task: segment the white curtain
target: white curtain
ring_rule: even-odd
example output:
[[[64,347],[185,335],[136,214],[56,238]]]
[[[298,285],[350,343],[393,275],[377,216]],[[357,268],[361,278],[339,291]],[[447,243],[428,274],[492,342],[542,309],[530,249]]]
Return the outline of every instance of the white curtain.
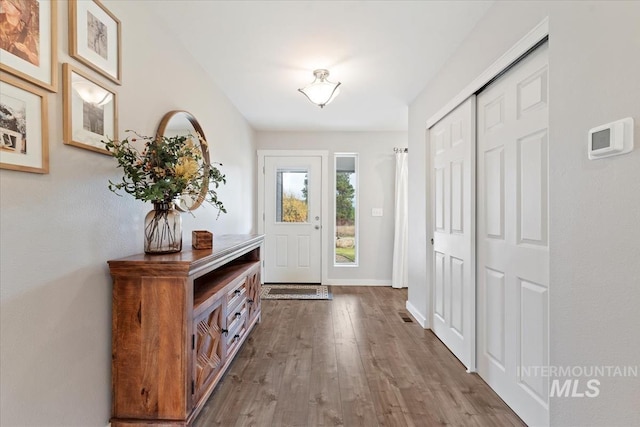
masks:
[[[396,159],[395,198],[395,221],[394,242],[393,259],[392,282],[392,287],[397,288],[408,287],[408,163],[408,155],[405,151],[399,152],[397,151],[395,155]]]

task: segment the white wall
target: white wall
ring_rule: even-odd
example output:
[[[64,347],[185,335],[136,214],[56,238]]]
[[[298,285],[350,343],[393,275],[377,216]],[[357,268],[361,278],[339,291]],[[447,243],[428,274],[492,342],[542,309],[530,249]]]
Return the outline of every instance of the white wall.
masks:
[[[50,174],[42,175],[0,170],[0,263],[0,365],[1,391],[0,424],[4,426],[105,426],[110,418],[111,310],[111,281],[106,261],[143,251],[142,227],[144,215],[152,207],[127,196],[119,198],[107,190],[107,181],[120,178],[113,158],[62,144],[62,91],[49,95]],[[198,118],[212,147],[213,159],[221,162],[229,182],[219,195],[230,212],[216,221],[214,209],[209,206],[197,210],[195,219],[183,213],[185,248],[190,248],[191,229],[208,229],[218,233],[249,233],[254,229],[255,148],[253,130],[208,77],[163,28],[161,23],[143,2],[106,1],[106,6],[122,21],[123,85],[115,87],[88,70],[91,74],[119,93],[120,130],[133,129],[152,136],[163,114],[171,109],[186,109]],[[87,70],[67,55],[67,2],[58,4],[58,36],[60,84],[62,63],[68,62]]]
[[[558,366],[640,365],[640,243],[640,31],[640,3],[636,2],[496,2],[439,74],[411,104],[409,113],[410,181],[410,278],[409,301],[424,317],[429,317],[430,274],[424,260],[430,257],[426,234],[418,233],[429,219],[425,214],[428,199],[425,136],[425,121],[547,15],[550,23],[549,61],[550,75],[550,298],[550,365]],[[600,395],[596,398],[553,398],[550,404],[551,425],[594,425],[623,426],[640,424],[640,378],[601,378]],[[588,128],[628,116],[635,118],[635,151],[628,155],[595,161],[587,161],[586,140]]]
[[[333,218],[334,204],[333,191],[335,184],[333,157],[335,152],[347,152],[359,154],[359,254],[359,267],[333,267],[333,248],[331,242],[325,255],[329,261],[327,284],[383,284],[390,285],[392,269],[395,177],[395,160],[393,147],[405,147],[407,143],[407,134],[402,132],[272,132],[257,132],[257,147],[262,150],[327,150],[329,154],[329,215]],[[383,217],[371,217],[371,208],[383,208]],[[329,236],[335,236],[334,222],[329,220]]]

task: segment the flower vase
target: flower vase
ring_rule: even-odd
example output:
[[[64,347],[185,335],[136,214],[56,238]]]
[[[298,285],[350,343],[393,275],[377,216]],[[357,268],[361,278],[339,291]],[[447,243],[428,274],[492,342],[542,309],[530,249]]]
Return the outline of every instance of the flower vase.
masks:
[[[152,254],[164,254],[180,252],[182,249],[182,223],[180,213],[174,209],[174,204],[166,201],[158,201],[153,203],[155,208],[147,214],[145,218],[145,242],[144,247],[145,253]]]

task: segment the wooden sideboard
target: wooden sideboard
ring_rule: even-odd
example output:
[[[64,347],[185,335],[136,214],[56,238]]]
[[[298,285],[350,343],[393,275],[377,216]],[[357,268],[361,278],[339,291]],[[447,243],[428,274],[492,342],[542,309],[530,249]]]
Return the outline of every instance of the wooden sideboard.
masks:
[[[137,255],[108,262],[113,281],[112,336],[112,415],[111,422],[113,427],[151,425],[189,426],[200,411],[251,330],[260,319],[261,312],[260,295],[260,253],[263,235],[224,235],[214,237],[213,249],[189,250],[167,255]]]

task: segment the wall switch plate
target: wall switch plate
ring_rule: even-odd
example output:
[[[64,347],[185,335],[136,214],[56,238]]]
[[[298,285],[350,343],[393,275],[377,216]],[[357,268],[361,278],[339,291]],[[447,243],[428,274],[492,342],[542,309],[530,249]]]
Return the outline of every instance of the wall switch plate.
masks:
[[[372,208],[371,213],[372,216],[375,217],[382,217],[383,215],[383,209],[381,208]]]

